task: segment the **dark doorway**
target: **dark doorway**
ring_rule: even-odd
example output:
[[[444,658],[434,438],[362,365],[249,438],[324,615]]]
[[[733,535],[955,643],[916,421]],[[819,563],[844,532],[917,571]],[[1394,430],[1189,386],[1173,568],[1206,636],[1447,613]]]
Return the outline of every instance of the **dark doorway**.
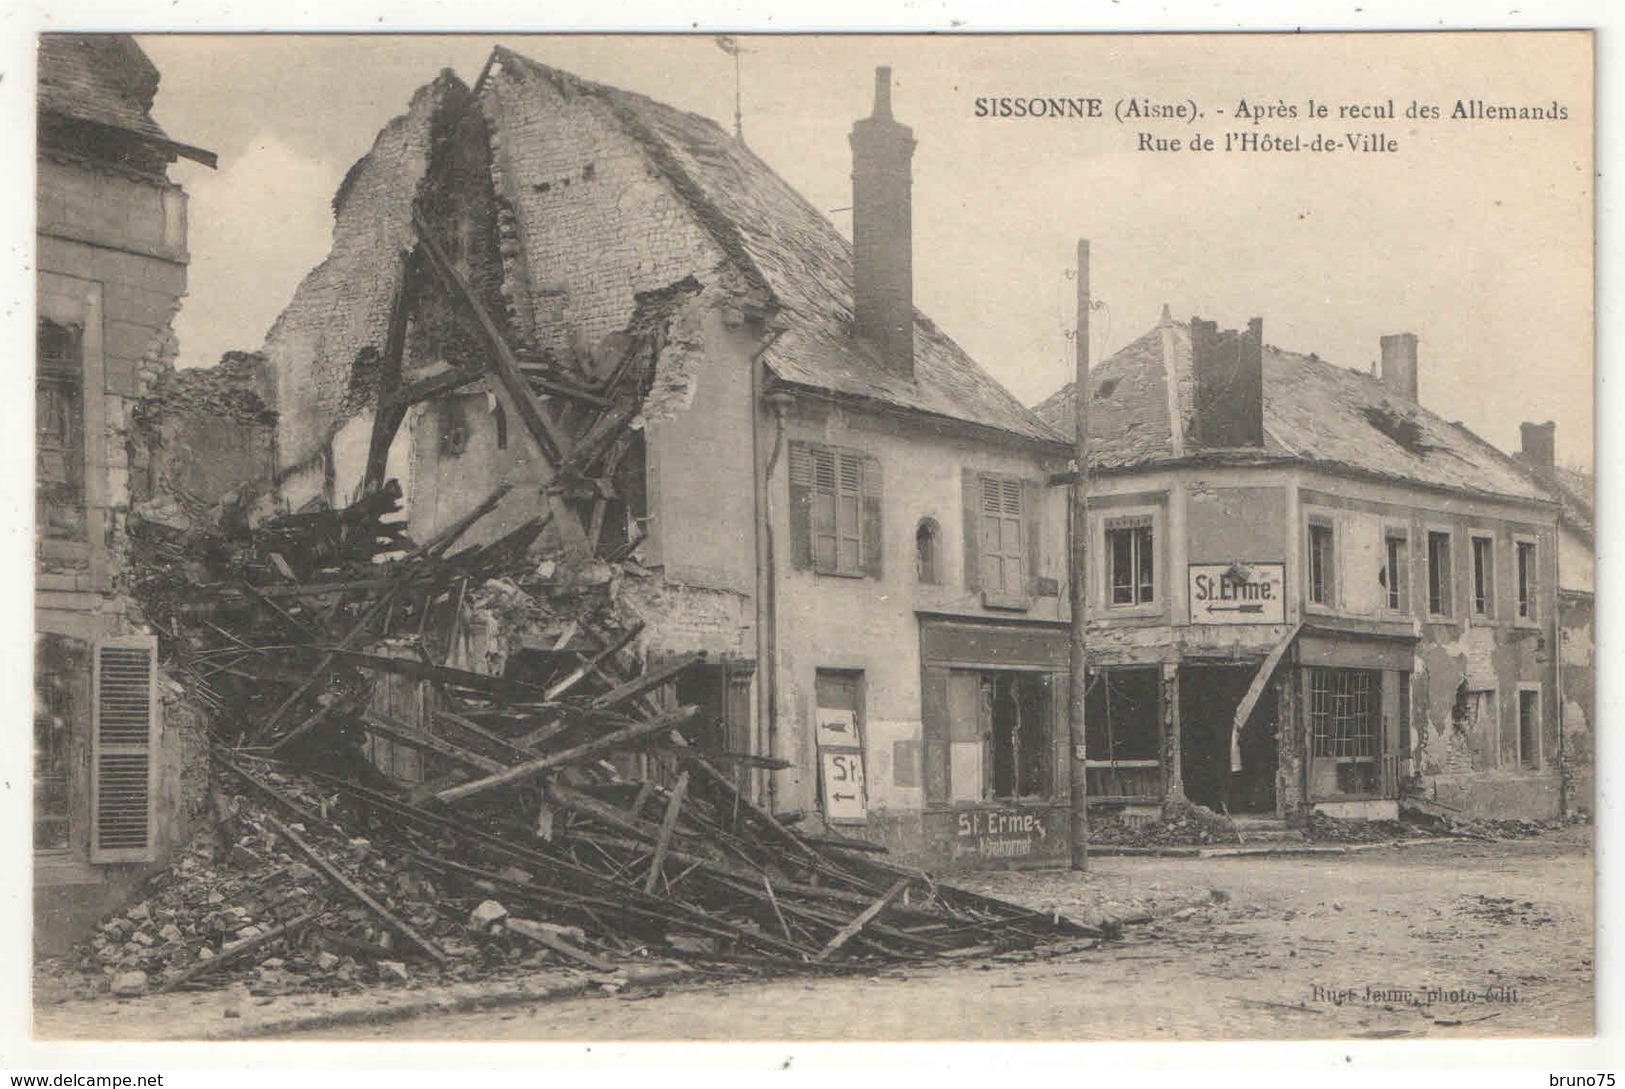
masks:
[[[1184,666],[1180,669],[1181,767],[1188,799],[1223,813],[1269,813],[1275,811],[1275,783],[1278,759],[1276,706],[1271,692],[1263,694],[1235,742],[1240,769],[1235,771],[1231,734],[1234,715],[1256,675],[1257,665]]]

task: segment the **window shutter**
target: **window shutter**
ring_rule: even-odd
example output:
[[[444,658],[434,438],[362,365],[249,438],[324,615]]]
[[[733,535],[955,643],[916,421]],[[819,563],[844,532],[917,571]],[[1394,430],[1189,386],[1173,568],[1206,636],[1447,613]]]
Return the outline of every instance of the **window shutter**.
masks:
[[[883,487],[880,461],[873,456],[865,455],[862,460],[862,541],[863,545],[862,568],[865,576],[880,579],[883,574],[882,515],[883,501]]]
[[[1041,568],[1041,507],[1043,495],[1043,485],[1037,480],[1025,479],[1021,482],[1022,492],[1022,506],[1024,543],[1026,548],[1026,591],[1029,597],[1041,596],[1040,578]]]
[[[980,481],[977,473],[969,468],[962,470],[962,510],[964,573],[966,589],[973,592],[981,589],[979,537],[981,516],[981,502]]]
[[[792,441],[789,450],[789,512],[791,555],[792,565],[800,570],[810,568],[813,562],[811,520],[813,461],[810,444]]]
[[[96,647],[93,720],[91,861],[99,863],[152,861],[153,857],[153,763],[155,650],[151,639],[137,643],[101,644]]]

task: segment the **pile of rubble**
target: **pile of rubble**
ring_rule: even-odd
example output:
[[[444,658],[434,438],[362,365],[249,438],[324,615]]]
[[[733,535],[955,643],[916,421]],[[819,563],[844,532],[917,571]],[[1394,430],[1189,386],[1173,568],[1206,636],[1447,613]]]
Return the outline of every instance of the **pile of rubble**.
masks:
[[[780,761],[695,746],[697,707],[675,705],[669,688],[702,654],[644,671],[632,650],[642,625],[623,622],[616,587],[639,572],[624,545],[583,561],[537,546],[549,519],[540,517],[487,544],[451,550],[502,499],[503,488],[437,539],[417,546],[393,520],[401,493],[392,481],[348,508],[282,516],[253,529],[229,515],[208,532],[148,526],[138,530],[138,596],[161,637],[166,665],[213,713],[213,825],[154,882],[144,903],[104,923],[85,959],[125,994],[246,980],[261,993],[350,987],[381,980],[466,978],[552,959],[604,973],[627,957],[661,957],[760,968],[828,969],[1023,949],[1067,934],[1100,937],[1096,929],[938,884],[927,874],[888,863],[868,842],[798,832],[799,814],[773,815],[752,802],[746,782],[751,769],[785,767]],[[492,629],[527,632],[524,655],[505,656]],[[414,753],[407,776],[382,753]],[[487,651],[470,652],[471,628],[481,627]]]

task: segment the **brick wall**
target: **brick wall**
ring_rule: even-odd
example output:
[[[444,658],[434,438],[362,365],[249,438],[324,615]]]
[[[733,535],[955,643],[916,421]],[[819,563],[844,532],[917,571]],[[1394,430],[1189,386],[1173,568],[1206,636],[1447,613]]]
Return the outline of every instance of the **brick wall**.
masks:
[[[508,210],[513,241],[506,247],[508,290],[526,293],[525,304],[514,311],[532,324],[518,331],[538,348],[563,355],[587,352],[608,334],[623,328],[633,309],[635,293],[665,287],[693,273],[706,282],[723,256],[635,141],[619,126],[607,102],[561,72],[554,78],[501,63],[489,75],[480,103],[490,125],[496,193]]]

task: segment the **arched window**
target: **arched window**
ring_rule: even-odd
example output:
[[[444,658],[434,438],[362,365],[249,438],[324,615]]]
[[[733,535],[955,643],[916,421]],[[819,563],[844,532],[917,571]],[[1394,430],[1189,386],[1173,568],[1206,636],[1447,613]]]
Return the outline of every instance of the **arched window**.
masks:
[[[915,540],[916,550],[916,568],[918,582],[925,584],[938,584],[940,580],[940,527],[935,519],[927,517],[921,520],[917,528]]]

